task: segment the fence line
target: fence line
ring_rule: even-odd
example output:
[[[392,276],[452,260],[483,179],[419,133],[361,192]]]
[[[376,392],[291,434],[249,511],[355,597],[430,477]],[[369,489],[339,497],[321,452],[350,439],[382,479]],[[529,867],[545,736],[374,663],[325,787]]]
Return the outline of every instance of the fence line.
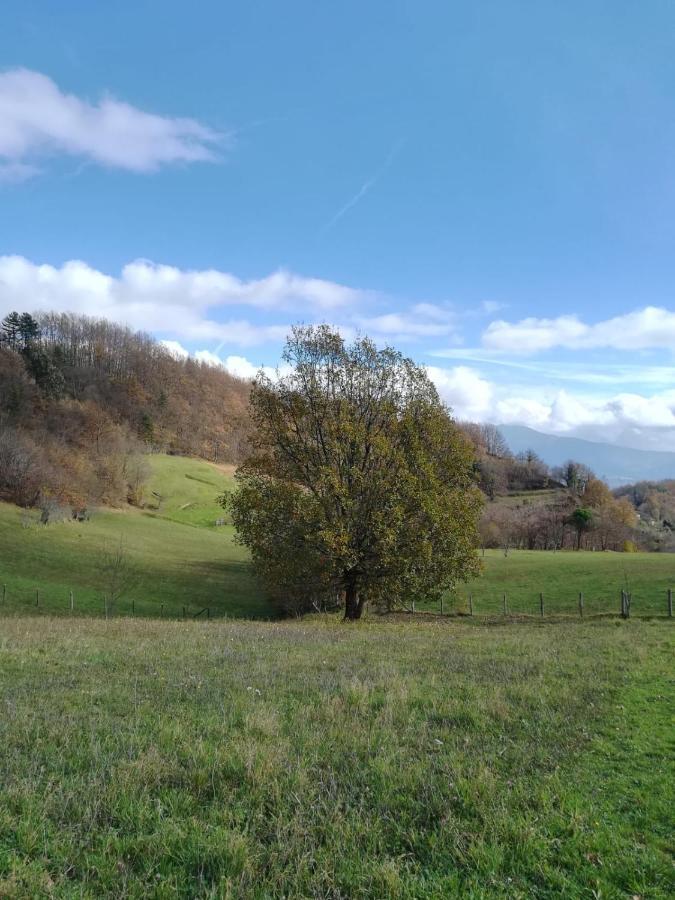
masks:
[[[568,605],[557,595],[551,606],[547,606],[544,592],[538,593],[538,613],[540,618],[549,617],[569,617],[578,616],[579,618],[617,615],[623,618],[630,618],[632,614],[641,617],[673,617],[673,589],[669,588],[664,591],[664,601],[657,601],[652,597],[645,596],[634,606],[633,593],[624,589],[620,589],[616,605],[605,595],[595,601],[583,591],[576,593],[576,603],[571,594]],[[532,617],[537,615],[536,599],[533,595],[532,603],[514,601],[512,595],[502,591],[501,602],[497,597],[489,598],[483,597],[480,602],[472,592],[468,594],[462,609],[462,595],[456,595],[454,614],[467,614],[471,617],[487,616],[493,618],[501,614],[502,617]],[[443,615],[447,599],[440,599],[440,615]],[[426,612],[434,611],[426,608]],[[519,598],[523,601],[522,593]]]
[[[190,619],[204,618],[209,621],[213,616],[213,608],[187,604],[166,604],[162,601],[143,600],[139,601],[135,598],[124,597],[112,600],[104,593],[84,590],[79,596],[75,590],[71,589],[64,592],[52,591],[41,586],[34,588],[11,588],[6,584],[0,584],[0,615],[4,612],[17,612],[24,609],[48,614],[67,615],[78,617],[97,616],[108,618],[140,615],[145,618]]]
[[[582,619],[603,616],[673,618],[673,588],[667,588],[658,600],[646,593],[641,597],[634,600],[632,591],[621,589],[614,602],[607,594],[594,598],[584,591],[570,592],[568,602],[557,593],[552,601],[548,602],[544,591],[525,596],[522,591],[515,596],[503,590],[500,595],[479,597],[473,592],[440,598],[438,612],[425,603],[422,611],[412,603],[407,612],[446,616],[466,615],[477,618],[540,617],[577,617]],[[113,601],[104,594],[84,590],[79,606],[77,593],[71,589],[58,596],[41,586],[10,590],[7,584],[0,584],[0,613],[30,608],[47,613],[78,615],[94,615],[98,612],[103,618],[140,615],[147,618],[194,619],[210,619],[218,614],[213,608],[174,604],[166,605],[163,601],[139,600],[135,598],[119,598]]]

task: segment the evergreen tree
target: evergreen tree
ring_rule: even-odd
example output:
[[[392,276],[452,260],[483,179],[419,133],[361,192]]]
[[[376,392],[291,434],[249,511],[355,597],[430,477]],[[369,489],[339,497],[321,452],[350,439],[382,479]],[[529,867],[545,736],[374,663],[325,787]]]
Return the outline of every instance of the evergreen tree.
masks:
[[[2,341],[8,345],[12,350],[16,349],[19,341],[21,325],[21,317],[18,312],[14,311],[6,316],[2,321],[1,327]]]
[[[20,316],[18,330],[22,345],[24,349],[39,340],[40,334],[40,329],[36,320],[28,313],[24,313]]]
[[[65,381],[62,371],[54,362],[50,354],[43,348],[38,345],[34,346],[29,345],[22,352],[26,367],[40,389],[46,396],[56,399],[64,395],[65,389]]]

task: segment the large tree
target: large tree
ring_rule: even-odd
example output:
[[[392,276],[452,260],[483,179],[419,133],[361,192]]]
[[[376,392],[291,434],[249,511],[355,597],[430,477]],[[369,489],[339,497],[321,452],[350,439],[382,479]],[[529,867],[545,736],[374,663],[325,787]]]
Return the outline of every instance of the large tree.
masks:
[[[474,482],[472,448],[443,405],[425,371],[390,347],[379,351],[367,337],[347,346],[339,333],[327,326],[293,328],[283,356],[287,373],[272,379],[260,373],[251,392],[251,413],[254,426],[251,454],[237,472],[237,490],[223,500],[231,509],[239,540],[251,550],[255,566],[272,593],[287,607],[303,612],[327,597],[344,596],[345,619],[358,619],[368,599],[386,604],[434,596],[477,571],[477,522],[482,498]]]

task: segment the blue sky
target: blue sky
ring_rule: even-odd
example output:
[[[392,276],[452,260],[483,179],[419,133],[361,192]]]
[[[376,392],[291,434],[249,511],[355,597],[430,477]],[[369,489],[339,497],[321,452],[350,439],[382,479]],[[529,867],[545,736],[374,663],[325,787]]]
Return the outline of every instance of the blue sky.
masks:
[[[594,2],[342,2],[115,2],[5,0],[0,35],[0,310],[43,307],[109,315],[242,373],[277,362],[284,332],[292,322],[327,321],[399,346],[427,367],[458,415],[665,449],[675,449],[675,253],[675,6],[667,0]]]

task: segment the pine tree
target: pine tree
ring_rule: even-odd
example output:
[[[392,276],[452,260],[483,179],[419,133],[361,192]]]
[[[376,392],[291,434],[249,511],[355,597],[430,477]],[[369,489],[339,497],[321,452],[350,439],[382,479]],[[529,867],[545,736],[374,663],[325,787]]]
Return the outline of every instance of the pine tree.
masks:
[[[21,321],[21,317],[18,312],[14,311],[6,316],[2,321],[1,327],[2,341],[8,345],[13,350],[17,348],[18,340],[20,335]]]
[[[28,313],[24,313],[20,316],[18,329],[23,348],[26,348],[38,340],[40,336],[40,329],[36,320]]]

